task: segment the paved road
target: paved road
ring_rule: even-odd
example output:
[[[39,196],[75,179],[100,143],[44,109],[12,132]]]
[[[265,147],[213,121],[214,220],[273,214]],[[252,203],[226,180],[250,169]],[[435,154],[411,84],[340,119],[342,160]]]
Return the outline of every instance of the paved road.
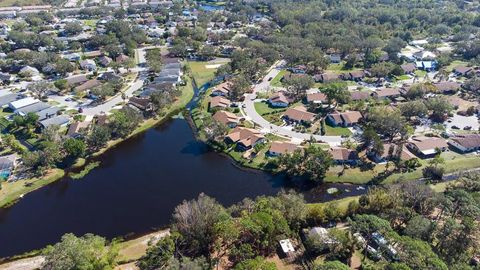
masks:
[[[285,63],[284,61],[280,61],[273,65],[270,69],[267,74],[260,83],[254,86],[254,92],[251,94],[246,94],[245,98],[243,111],[248,120],[253,122],[261,127],[263,132],[267,132],[291,138],[295,141],[309,140],[312,136],[312,134],[295,132],[285,127],[278,126],[271,123],[266,120],[260,115],[256,112],[254,105],[256,98],[256,92],[264,92],[270,90],[270,83],[268,79],[271,77],[273,78],[280,72],[281,68]],[[339,146],[343,139],[339,136],[329,136],[313,135],[316,140],[327,143],[331,146]]]
[[[105,102],[94,107],[84,107],[83,110],[83,114],[85,115],[89,115],[93,116],[99,114],[108,112],[120,103],[124,101],[121,94],[120,94]],[[142,88],[143,87],[143,83],[146,75],[141,72],[140,72],[136,81],[129,86],[129,87],[124,93],[127,98],[132,97],[134,92]]]

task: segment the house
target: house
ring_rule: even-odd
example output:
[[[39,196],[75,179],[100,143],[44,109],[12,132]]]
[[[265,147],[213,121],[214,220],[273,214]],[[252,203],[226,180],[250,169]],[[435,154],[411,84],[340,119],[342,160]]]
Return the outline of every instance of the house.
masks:
[[[377,163],[384,163],[392,159],[392,157],[399,154],[400,161],[401,160],[406,161],[415,158],[415,155],[409,151],[406,147],[401,147],[401,152],[399,153],[397,152],[400,151],[399,146],[395,144],[384,144],[384,150],[382,154],[382,155],[375,154],[370,151],[367,154],[371,159]],[[392,153],[392,155],[389,154]]]
[[[102,56],[104,54],[101,51],[98,50],[94,51],[84,52],[83,55],[85,58],[94,58]]]
[[[80,66],[83,70],[94,71],[98,68],[97,67],[94,61],[90,59],[85,59],[87,60],[80,61]]]
[[[101,85],[101,82],[99,80],[93,79],[94,80],[89,80],[86,82],[76,87],[75,88],[74,90],[78,92],[88,90],[97,87]]]
[[[290,239],[282,239],[284,240],[280,240],[279,242],[281,249],[282,252],[284,256],[288,257],[292,257],[294,255],[295,251],[295,250],[292,243]]]
[[[418,61],[415,63],[418,70],[419,69],[429,72],[435,70],[437,66],[437,62],[435,61]]]
[[[8,107],[11,102],[22,99],[22,96],[19,94],[15,93],[11,93],[9,94],[8,94],[0,96],[0,107],[3,108]]]
[[[325,83],[339,80],[341,75],[334,73],[329,72],[331,73],[326,72],[328,73],[317,74],[313,76],[315,82],[320,82]]]
[[[329,153],[331,154],[332,158],[336,164],[343,164],[356,165],[359,159],[358,157],[358,153],[354,150],[348,149],[349,148],[337,147],[333,147],[329,149]]]
[[[299,149],[299,146],[293,143],[289,142],[277,141],[273,141],[268,151],[268,154],[271,156],[277,156],[285,154],[293,153],[295,150]]]
[[[331,244],[335,242],[335,240],[331,238],[327,229],[322,227],[314,227],[309,230],[305,229],[304,231],[304,235],[306,239],[314,239],[326,244]]]
[[[451,137],[448,142],[449,144],[458,150],[463,153],[475,151],[480,150],[480,134],[463,134],[461,135],[456,135],[455,137]]]
[[[426,50],[422,50],[422,51],[417,52],[413,54],[413,57],[418,60],[432,60],[436,58],[436,54],[432,52]]]
[[[95,121],[96,125],[103,125],[108,124],[109,120],[107,115],[105,114],[98,114],[100,115],[95,115]]]
[[[230,100],[227,99],[221,96],[214,96],[216,97],[212,97],[210,101],[210,109],[219,108],[226,108],[230,107],[231,103]]]
[[[120,64],[125,62],[129,60],[129,57],[123,54],[120,55],[115,58],[115,62],[120,63]]]
[[[226,135],[225,140],[227,144],[236,143],[238,149],[242,150],[246,150],[250,149],[259,143],[263,143],[265,139],[264,135],[260,133],[260,131],[253,129],[242,127],[235,127],[230,133]]]
[[[268,103],[273,107],[282,107],[280,108],[288,107],[289,103],[290,105],[289,101],[283,92],[278,92],[276,93],[268,99]]]
[[[16,111],[22,108],[36,103],[40,101],[39,100],[32,97],[27,97],[22,99],[21,99],[10,102],[8,106],[11,110]]]
[[[473,73],[474,71],[472,67],[460,66],[458,66],[454,68],[453,71],[456,76],[467,76]]]
[[[314,93],[309,93],[306,95],[306,99],[308,103],[321,104],[328,102],[328,98],[327,97],[324,93],[318,92]]]
[[[359,71],[352,71],[348,73],[342,75],[344,80],[348,80],[357,81],[357,82],[362,80],[366,75],[365,71],[361,70],[357,70]]]
[[[330,62],[333,63],[340,63],[341,61],[341,56],[338,54],[333,54],[329,55]]]
[[[395,88],[383,88],[376,91],[372,94],[375,98],[380,99],[393,99],[399,97],[401,93],[400,93],[399,89]]]
[[[131,97],[128,102],[128,104],[140,110],[145,111],[152,111],[154,110],[154,106],[149,97]]]
[[[22,116],[24,116],[28,114],[29,113],[34,113],[47,109],[51,107],[50,105],[44,102],[37,102],[23,107],[14,111],[16,113]]]
[[[59,115],[51,118],[48,118],[39,122],[41,126],[41,127],[46,128],[50,126],[55,125],[62,127],[68,125],[68,124],[70,121],[69,117],[67,117],[63,115]]]
[[[50,118],[57,115],[57,114],[60,109],[56,107],[50,107],[43,110],[36,112],[35,114],[39,116],[38,120],[40,121],[45,119]]]
[[[39,76],[40,74],[40,72],[36,68],[29,66],[24,66],[18,73],[22,76],[26,77],[30,77]]]
[[[10,154],[12,155],[1,156],[0,159],[0,180],[5,180],[9,178],[15,168],[17,164],[17,155],[15,154]]]
[[[314,121],[316,116],[316,114],[308,112],[304,106],[297,106],[299,107],[292,108],[288,108],[284,114],[283,116],[285,120],[289,122],[302,123],[310,123]]]
[[[329,124],[335,127],[336,126],[350,127],[355,125],[359,123],[362,118],[362,114],[358,111],[348,111],[346,112],[336,112],[328,114],[326,120]]]
[[[88,80],[87,76],[83,74],[79,75],[73,76],[66,78],[67,83],[69,87],[74,87],[83,83],[87,82]]]
[[[69,61],[73,62],[78,61],[81,59],[81,55],[78,53],[68,53],[70,54],[65,54],[64,53],[63,58],[68,60]]]
[[[295,74],[305,74],[307,69],[308,68],[304,65],[296,65],[298,66],[288,68],[287,70]]]
[[[420,136],[418,137],[412,137],[407,145],[410,149],[421,157],[430,157],[436,155],[439,151],[444,152],[448,147],[447,141],[445,139],[437,137],[428,137]]]
[[[447,94],[453,94],[457,92],[461,87],[461,84],[451,81],[444,81],[436,83],[433,84],[440,93]]]
[[[240,121],[240,118],[234,114],[230,112],[221,110],[219,111],[218,111],[213,115],[213,119],[229,127],[229,128],[233,128],[237,126]]]
[[[214,96],[225,96],[223,97],[229,96],[231,91],[231,87],[232,83],[228,81],[226,82],[224,82],[216,86],[212,91],[211,95]]]
[[[413,74],[416,70],[417,68],[415,64],[413,63],[408,63],[401,65],[401,69],[403,70],[405,74]]]
[[[67,132],[67,136],[74,138],[78,138],[84,136],[88,130],[89,127],[91,122],[89,121],[84,121],[80,122],[76,122],[71,124]]]
[[[114,74],[116,73],[111,71],[109,72],[105,72],[101,74],[98,77],[99,81],[100,80],[111,82],[119,82],[123,81],[123,79],[120,75]]]
[[[370,98],[371,96],[371,92],[369,91],[354,91],[352,92],[351,93],[351,100],[354,101],[366,100]]]
[[[101,66],[105,67],[109,66],[112,61],[113,61],[110,57],[106,56],[102,56],[98,58],[98,61]]]
[[[0,72],[0,83],[3,84],[10,84],[13,80],[13,76],[7,73]]]

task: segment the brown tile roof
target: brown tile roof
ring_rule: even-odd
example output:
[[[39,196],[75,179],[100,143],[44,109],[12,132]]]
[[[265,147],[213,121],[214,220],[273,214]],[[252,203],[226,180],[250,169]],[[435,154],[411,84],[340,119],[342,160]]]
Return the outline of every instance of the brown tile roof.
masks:
[[[464,147],[468,149],[469,148],[475,148],[480,147],[480,134],[466,134],[462,135],[458,135],[454,137],[453,137],[449,139]]]
[[[284,103],[289,104],[289,100],[287,98],[282,92],[278,92],[269,98],[269,102],[274,103]]]
[[[218,91],[223,93],[227,95],[230,93],[232,84],[230,81],[226,81],[228,82],[225,82],[214,87],[213,91]]]
[[[316,114],[312,113],[306,111],[306,108],[302,106],[297,106],[299,107],[292,108],[288,108],[284,115],[285,116],[292,120],[300,122],[301,121],[308,122],[312,122],[315,118]]]
[[[374,92],[374,95],[378,97],[389,97],[396,96],[400,95],[400,93],[399,89],[395,88],[383,88]]]
[[[282,154],[291,153],[295,151],[295,150],[299,148],[298,145],[294,144],[294,143],[278,141],[273,141],[271,144],[269,151],[275,153]]]
[[[115,62],[120,63],[122,63],[128,60],[129,58],[129,57],[123,54],[122,54],[118,56],[117,56],[115,60]]]
[[[227,125],[231,123],[238,123],[239,121],[239,117],[232,113],[227,111],[224,111],[220,110],[222,111],[218,111],[213,115],[213,119],[223,124]]]
[[[257,141],[264,138],[264,137],[258,130],[246,128],[244,127],[236,127],[225,137],[227,138],[234,142],[242,144],[247,147],[254,145]]]
[[[81,122],[77,122],[73,123],[70,125],[68,130],[67,133],[68,136],[73,136],[79,133],[82,129],[86,129],[89,127],[90,123],[90,121],[85,121]]]
[[[371,97],[371,92],[369,91],[353,91],[355,92],[351,92],[351,99],[354,101],[361,100],[365,100]]]
[[[420,136],[422,137],[413,137],[410,141],[410,143],[416,146],[416,148],[422,151],[432,150],[438,148],[447,148],[448,146],[446,140],[442,138],[436,137],[426,137]]]
[[[72,76],[67,78],[66,79],[66,80],[69,86],[70,86],[88,81],[87,76],[83,74],[81,75]]]
[[[358,111],[346,111],[348,112],[344,112],[340,113],[341,116],[345,122],[345,123],[350,124],[355,124],[359,122],[362,118],[362,114]]]
[[[220,107],[224,108],[229,107],[231,103],[230,100],[227,99],[221,96],[216,96],[212,98],[211,97],[210,104],[210,108]]]
[[[152,107],[152,103],[149,97],[131,97],[129,100],[129,104],[130,104],[138,108],[139,109],[144,110],[151,109]]]
[[[341,147],[333,147],[329,149],[329,152],[334,160],[340,160],[345,161],[350,160],[354,160],[358,159],[358,155],[356,151],[349,149]]]
[[[451,81],[442,81],[444,82],[435,83],[434,86],[441,92],[456,91],[461,88],[461,84]]]
[[[403,146],[402,149],[402,151],[400,155],[400,159],[403,160],[409,160],[416,157],[415,156],[415,155],[409,151],[406,147],[407,146]],[[388,159],[389,151],[391,144],[384,144],[384,151],[381,157],[386,159],[387,157]],[[393,153],[395,154],[399,146],[394,144],[393,147]]]
[[[458,66],[454,68],[454,72],[462,74],[466,74],[472,71],[473,70],[472,67],[460,66]]]
[[[97,50],[98,51],[94,51],[84,52],[83,54],[86,58],[90,58],[102,56],[104,54],[101,51]]]
[[[413,63],[408,63],[401,65],[402,70],[406,73],[410,73],[416,70],[416,65]]]
[[[319,92],[317,93],[313,93],[307,94],[307,102],[326,102],[327,100],[327,96],[323,93]]]
[[[82,91],[86,90],[91,89],[100,85],[101,85],[101,82],[98,80],[94,79],[86,82],[75,88],[76,91]]]

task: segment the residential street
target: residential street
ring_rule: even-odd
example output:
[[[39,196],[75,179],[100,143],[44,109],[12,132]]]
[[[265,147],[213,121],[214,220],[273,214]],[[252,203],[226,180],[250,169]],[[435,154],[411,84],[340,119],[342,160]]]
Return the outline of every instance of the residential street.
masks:
[[[288,129],[284,127],[278,126],[271,123],[266,120],[260,115],[256,112],[254,104],[256,99],[256,92],[263,92],[267,91],[270,87],[270,83],[269,78],[277,76],[280,71],[280,67],[284,65],[284,61],[280,61],[273,65],[270,70],[264,78],[261,83],[254,86],[254,92],[251,94],[246,94],[244,104],[245,106],[242,111],[245,115],[247,120],[249,120],[253,122],[261,127],[263,132],[268,132],[282,136],[290,137],[295,141],[299,141],[308,140],[312,137],[312,134],[296,132]],[[329,136],[313,135],[316,140],[327,143],[331,146],[339,146],[343,139],[339,136]]]

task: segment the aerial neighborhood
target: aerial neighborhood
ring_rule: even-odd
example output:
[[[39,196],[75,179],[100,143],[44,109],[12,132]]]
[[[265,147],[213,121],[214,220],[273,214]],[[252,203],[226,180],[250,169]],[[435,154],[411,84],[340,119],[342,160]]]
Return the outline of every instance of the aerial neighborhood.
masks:
[[[226,208],[203,193],[196,199],[188,198],[175,208],[170,231],[144,248],[144,254],[121,262],[134,262],[136,269],[476,269],[480,264],[479,242],[480,96],[480,5],[474,1],[313,1],[122,0],[43,0],[41,5],[26,5],[20,0],[15,6],[0,7],[0,195],[6,194],[4,201],[0,196],[0,207],[11,205],[29,192],[63,177],[81,178],[98,165],[91,161],[109,149],[171,118],[186,120],[204,150],[222,153],[237,165],[263,171],[266,175],[283,179],[296,192],[282,191],[277,195],[247,199]],[[53,253],[62,249],[58,243],[43,255],[45,269],[57,269]]]

